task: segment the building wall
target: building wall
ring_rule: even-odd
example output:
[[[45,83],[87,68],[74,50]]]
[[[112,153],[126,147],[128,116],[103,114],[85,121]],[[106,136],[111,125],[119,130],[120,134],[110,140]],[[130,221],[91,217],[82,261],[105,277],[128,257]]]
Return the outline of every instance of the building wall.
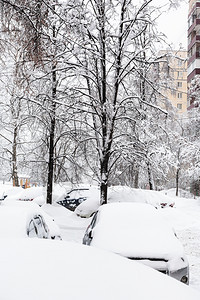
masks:
[[[195,60],[200,58],[199,54],[200,46],[200,1],[196,1],[190,1],[189,5],[188,22],[188,57],[189,55],[188,65],[189,65]]]
[[[190,0],[189,3],[188,25],[188,74],[187,76],[188,86],[190,86],[190,84],[195,75],[196,75],[200,74],[200,0]],[[188,102],[188,106],[192,105]]]
[[[187,51],[169,51],[165,50],[160,52],[162,53],[160,54],[165,55],[166,64],[167,68],[166,67],[160,71],[164,74],[168,69],[168,84],[163,90],[163,94],[171,101],[172,105],[176,108],[178,113],[183,113],[187,111]]]
[[[191,11],[194,6],[196,3],[196,2],[200,2],[200,1],[196,0],[189,0],[189,11]]]

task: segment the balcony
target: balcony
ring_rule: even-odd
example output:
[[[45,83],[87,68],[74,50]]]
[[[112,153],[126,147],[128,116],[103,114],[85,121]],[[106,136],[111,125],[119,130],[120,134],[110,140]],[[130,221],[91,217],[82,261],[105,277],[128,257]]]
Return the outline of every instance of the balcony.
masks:
[[[194,69],[189,75],[188,73],[187,82],[191,82],[191,81],[194,77],[195,75],[199,75],[200,73],[200,69]]]
[[[196,2],[193,6],[189,13],[189,18],[191,15],[195,10],[196,9],[199,7],[200,7],[200,1],[196,1]]]
[[[188,60],[188,67],[194,60],[195,62],[195,60],[200,58],[200,52],[198,51],[196,51]]]
[[[200,35],[195,35],[191,41],[188,45],[188,51],[193,47],[195,43],[200,42]]]
[[[195,19],[193,23],[189,28],[188,33],[188,37],[191,33],[191,32],[195,30],[196,31],[198,31],[200,28],[200,19],[198,18],[199,19]]]

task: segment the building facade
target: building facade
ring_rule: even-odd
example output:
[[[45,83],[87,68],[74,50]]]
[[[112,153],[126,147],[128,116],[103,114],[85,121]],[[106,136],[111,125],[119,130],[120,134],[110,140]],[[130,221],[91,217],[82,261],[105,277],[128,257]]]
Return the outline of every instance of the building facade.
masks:
[[[200,0],[190,0],[189,3],[188,25],[188,76],[187,74],[188,87],[190,87],[191,82],[194,78],[196,75],[200,75]],[[188,99],[188,109],[194,107],[195,98],[189,96]]]
[[[178,113],[185,113],[187,110],[187,51],[183,50],[177,51],[172,51],[164,50],[159,52],[164,58],[162,64],[161,62],[162,67],[160,71],[163,75],[166,74],[168,78],[168,83],[163,90],[164,96],[171,102],[172,106],[176,108]]]

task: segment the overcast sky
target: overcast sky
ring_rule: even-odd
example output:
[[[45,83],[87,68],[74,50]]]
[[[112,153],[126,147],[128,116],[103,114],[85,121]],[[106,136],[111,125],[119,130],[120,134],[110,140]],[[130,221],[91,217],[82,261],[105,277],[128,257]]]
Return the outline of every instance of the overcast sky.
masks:
[[[166,13],[161,16],[159,22],[159,30],[165,34],[168,38],[169,44],[173,43],[174,47],[174,49],[178,49],[180,44],[186,49],[187,49],[187,28],[188,8],[188,3],[186,2],[182,2],[182,3],[178,9],[171,9],[169,13]]]

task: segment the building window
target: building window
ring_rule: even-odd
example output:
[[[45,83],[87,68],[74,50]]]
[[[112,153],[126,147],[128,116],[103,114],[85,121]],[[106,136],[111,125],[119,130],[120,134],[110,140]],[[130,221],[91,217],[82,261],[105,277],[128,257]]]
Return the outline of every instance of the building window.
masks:
[[[178,88],[182,88],[182,82],[178,82],[177,85]]]
[[[197,46],[196,51],[198,55],[199,58],[200,55],[200,46]]]
[[[178,99],[182,99],[182,93],[178,93]]]
[[[197,15],[196,14],[197,13],[193,14],[192,19],[193,23],[197,18]]]
[[[173,79],[174,77],[174,71],[172,70],[170,70],[170,75]]]
[[[180,58],[178,61],[178,65],[180,68],[183,64],[183,62]]]
[[[176,91],[172,89],[171,91],[171,95],[174,97],[176,97]]]
[[[178,103],[177,106],[177,107],[180,111],[182,108],[182,104]]]
[[[182,78],[183,76],[183,71],[179,71],[177,72],[178,74],[178,78]]]

